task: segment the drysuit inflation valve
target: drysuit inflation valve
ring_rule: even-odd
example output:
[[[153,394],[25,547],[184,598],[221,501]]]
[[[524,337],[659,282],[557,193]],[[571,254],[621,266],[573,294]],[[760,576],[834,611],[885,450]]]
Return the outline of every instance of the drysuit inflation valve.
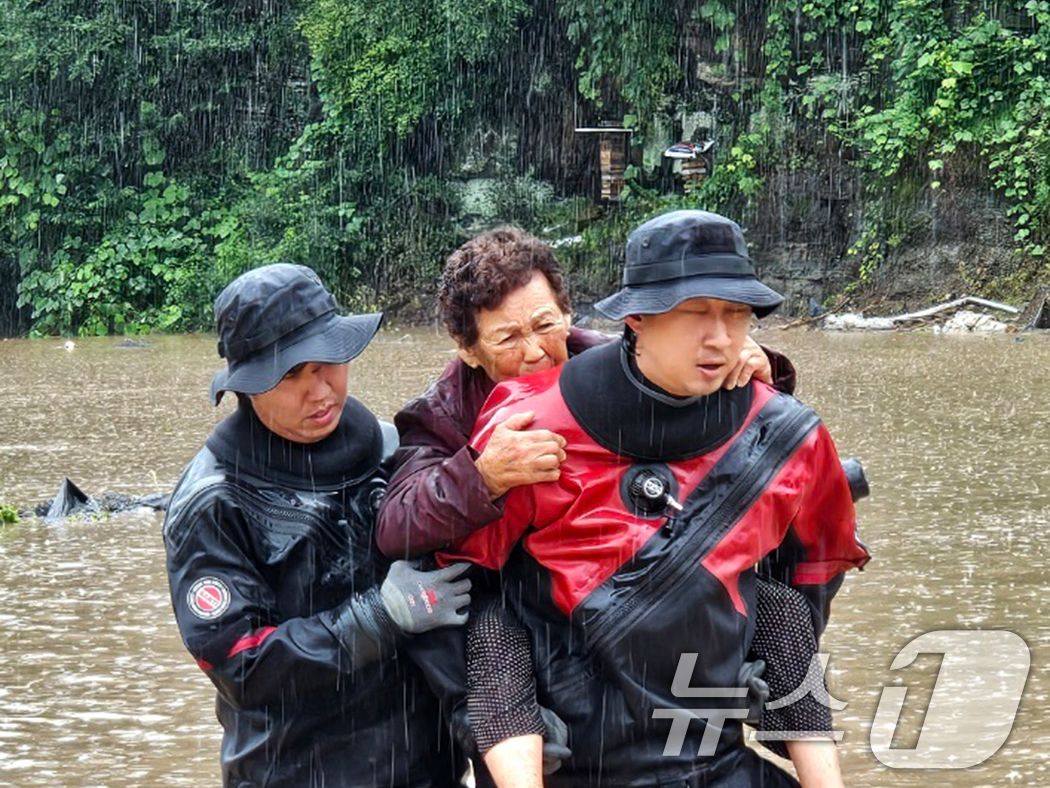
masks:
[[[669,507],[680,512],[683,506],[676,500],[678,489],[677,481],[667,466],[660,464],[633,465],[624,475],[621,484],[621,496],[626,507],[637,516],[647,519],[654,519],[663,515]]]

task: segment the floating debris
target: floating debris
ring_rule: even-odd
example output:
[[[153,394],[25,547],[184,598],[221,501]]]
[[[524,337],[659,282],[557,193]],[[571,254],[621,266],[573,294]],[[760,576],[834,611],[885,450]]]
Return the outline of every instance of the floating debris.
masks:
[[[966,310],[962,310],[954,314],[943,326],[940,333],[949,334],[980,333],[998,333],[1005,332],[1008,328],[1007,324],[993,318],[989,315]]]
[[[51,502],[44,516],[45,520],[51,521],[63,519],[68,516],[79,513],[88,514],[99,514],[99,506],[66,476],[63,481],[55,497]]]
[[[148,343],[143,341],[130,338],[125,338],[124,340],[111,346],[111,347],[121,349],[147,349],[153,347]]]
[[[918,311],[889,317],[867,317],[858,313],[829,314],[822,320],[822,327],[827,330],[889,330],[903,328],[917,328],[945,318],[944,326],[937,326],[939,333],[991,333],[1008,331],[1009,325],[984,314],[958,308],[966,305],[973,305],[1006,312],[1012,315],[1019,315],[1022,310],[1009,305],[974,296],[965,296]]]
[[[160,511],[166,510],[171,496],[170,492],[159,492],[138,496],[121,493],[104,492],[96,498],[89,496],[67,477],[63,481],[55,497],[51,500],[35,507],[31,510],[19,512],[20,517],[42,517],[45,521],[54,522],[76,515],[103,515],[133,510],[144,507]]]
[[[841,314],[830,314],[824,317],[822,325],[825,330],[840,331],[849,330],[891,330],[896,327],[891,318],[882,317],[866,317],[859,313],[843,313]]]

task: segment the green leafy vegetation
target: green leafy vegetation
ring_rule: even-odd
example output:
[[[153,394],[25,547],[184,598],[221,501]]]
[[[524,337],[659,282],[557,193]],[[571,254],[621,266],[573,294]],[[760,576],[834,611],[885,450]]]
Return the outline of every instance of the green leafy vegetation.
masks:
[[[17,509],[10,505],[0,502],[0,525],[15,524],[20,520]]]
[[[912,266],[908,251],[951,241],[982,244],[1001,253],[994,264],[960,262],[962,280],[988,294],[1018,293],[1049,274],[1050,195],[1050,0],[954,2],[867,0],[686,0],[463,0],[433,4],[412,0],[241,0],[231,5],[197,0],[0,0],[0,333],[87,334],[207,329],[211,300],[227,281],[252,266],[285,259],[314,266],[348,306],[415,310],[427,301],[444,256],[471,233],[510,220],[552,239],[581,234],[581,242],[560,248],[582,293],[596,295],[613,284],[623,239],[634,224],[670,207],[704,207],[740,218],[754,244],[799,246],[833,272],[840,287],[863,287],[892,266]],[[625,199],[617,206],[600,206],[597,138],[572,132],[603,120],[633,128]],[[662,149],[682,138],[716,142],[712,177],[687,197]]]

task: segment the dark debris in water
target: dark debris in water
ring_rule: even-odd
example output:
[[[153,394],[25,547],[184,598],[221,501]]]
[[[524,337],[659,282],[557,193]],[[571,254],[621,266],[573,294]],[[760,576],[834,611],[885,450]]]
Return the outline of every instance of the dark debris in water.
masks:
[[[55,497],[28,510],[19,512],[20,517],[38,517],[50,521],[62,520],[67,517],[81,515],[85,516],[104,515],[128,511],[142,507],[150,508],[157,511],[166,511],[170,498],[170,493],[162,492],[151,493],[143,496],[136,496],[124,493],[104,492],[94,498],[88,495],[69,479],[65,477]]]

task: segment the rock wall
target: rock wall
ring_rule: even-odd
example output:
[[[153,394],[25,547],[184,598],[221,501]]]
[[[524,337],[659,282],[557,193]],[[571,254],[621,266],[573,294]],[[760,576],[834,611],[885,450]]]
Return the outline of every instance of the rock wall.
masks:
[[[785,294],[784,315],[804,315],[811,298],[819,302],[848,291],[856,304],[886,313],[903,311],[963,294],[985,295],[1019,303],[1027,299],[1038,274],[1014,253],[1013,224],[990,188],[959,187],[950,192],[910,187],[902,181],[901,188],[876,199],[864,195],[854,181],[836,175],[786,172],[772,176],[767,198],[759,205],[748,235],[761,277]],[[874,236],[867,247],[862,249],[864,228],[877,212],[886,230]]]

